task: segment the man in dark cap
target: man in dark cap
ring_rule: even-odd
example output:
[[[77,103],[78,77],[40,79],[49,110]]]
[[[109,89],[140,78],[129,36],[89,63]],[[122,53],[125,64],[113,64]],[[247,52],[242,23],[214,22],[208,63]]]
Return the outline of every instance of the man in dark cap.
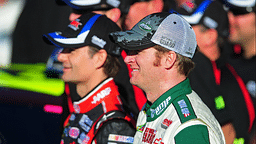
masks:
[[[90,12],[93,12],[99,14],[103,14],[105,15],[114,22],[122,29],[123,27],[123,23],[130,8],[130,5],[134,3],[135,0],[106,0],[92,1],[88,2],[87,0],[74,1],[70,0],[63,0],[62,3],[66,4],[72,8],[72,11],[69,17],[69,20],[72,21],[79,17],[83,14]],[[127,111],[130,111],[136,121],[139,111],[142,107],[145,104],[146,100],[145,96],[142,90],[135,86],[132,86],[129,81],[129,74],[131,70],[129,66],[125,64],[123,59],[126,57],[126,52],[122,50],[121,57],[120,56],[119,59],[121,66],[120,70],[116,76],[115,75],[114,80],[118,86],[122,101],[124,102],[124,106],[126,107]],[[69,87],[71,91],[69,92],[73,93],[74,85],[71,84]],[[71,94],[72,100],[76,99]],[[104,25],[104,23],[101,24]]]
[[[202,99],[211,110],[221,125],[226,139],[226,143],[232,144],[233,142],[238,143],[243,141],[248,144],[249,132],[252,128],[253,120],[255,116],[254,109],[252,101],[248,95],[248,91],[242,87],[246,85],[239,79],[239,75],[237,75],[233,68],[228,62],[228,57],[232,48],[227,42],[229,34],[229,26],[227,13],[224,9],[222,3],[218,1],[206,0],[195,0],[192,8],[183,7],[175,9],[175,11],[188,21],[192,26],[195,32],[199,48],[199,52],[195,54],[193,61],[195,62],[196,66],[189,76],[192,88],[199,94]]]
[[[254,103],[254,106],[256,106],[256,42],[256,30],[255,32],[256,26],[255,19],[256,19],[255,15],[256,11],[256,0],[245,0],[241,1],[237,0],[221,0],[226,4],[227,8],[229,8],[228,12],[229,24],[230,22],[229,28],[230,32],[229,41],[234,45],[233,50],[234,50],[229,61],[234,67],[234,68],[241,77],[244,82],[245,82],[246,88],[249,92],[252,99]],[[251,133],[252,137],[253,144],[256,140],[256,126],[254,120],[254,126]]]
[[[61,143],[97,143],[101,144],[106,143],[132,143],[135,131],[133,119],[124,111],[118,88],[113,79],[119,71],[120,65],[118,58],[121,54],[122,49],[110,41],[108,34],[114,31],[120,30],[119,26],[104,15],[92,13],[88,13],[71,22],[65,30],[46,34],[44,37],[46,41],[51,43],[58,47],[63,48],[63,51],[58,56],[58,60],[64,65],[62,78],[65,82],[74,83],[76,86],[76,94],[79,99],[74,101],[73,104],[74,111],[69,116],[64,125],[64,130]]]
[[[256,1],[254,0],[246,0],[242,1],[236,0],[226,0],[228,1],[224,1],[227,6],[229,9],[228,13],[229,23],[229,29],[230,33],[229,38],[230,42],[237,45],[236,46],[241,46],[241,55],[234,55],[230,61],[239,74],[246,84],[246,86],[254,102],[256,102],[256,74],[255,76],[256,70],[255,64],[256,60],[256,49],[255,45],[256,37],[256,30],[255,32],[256,25],[255,20],[256,6]]]

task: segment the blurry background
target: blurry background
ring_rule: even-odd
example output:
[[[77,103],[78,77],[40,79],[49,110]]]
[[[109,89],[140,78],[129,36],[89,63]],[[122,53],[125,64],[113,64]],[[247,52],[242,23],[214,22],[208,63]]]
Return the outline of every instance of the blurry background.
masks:
[[[25,0],[0,0],[0,65],[6,65],[11,63],[11,53],[12,48],[11,35],[13,32],[17,21],[20,14],[21,13],[24,6]]]
[[[61,124],[60,124],[62,113],[62,99],[61,95],[64,90],[64,83],[58,77],[55,71],[51,69],[53,66],[53,59],[52,52],[54,48],[44,43],[42,39],[42,34],[48,33],[54,31],[59,28],[65,27],[69,22],[68,17],[71,9],[67,6],[60,6],[56,4],[55,0],[0,0],[0,144],[28,143],[29,144],[53,144],[60,143],[61,131]],[[46,64],[49,60],[51,63],[49,68]]]

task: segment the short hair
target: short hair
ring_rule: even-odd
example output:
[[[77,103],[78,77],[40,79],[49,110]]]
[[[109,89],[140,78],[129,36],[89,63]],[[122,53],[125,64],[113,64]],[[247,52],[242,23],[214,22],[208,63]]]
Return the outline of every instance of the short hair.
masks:
[[[176,60],[177,64],[178,70],[179,73],[185,75],[187,77],[191,71],[192,71],[195,66],[195,65],[191,58],[189,58],[185,56],[183,56],[175,52],[177,56]],[[159,61],[162,55],[165,53],[169,52],[170,50],[159,45],[155,45],[154,48],[157,50],[156,55],[156,61]],[[156,64],[159,64],[156,62],[153,64],[157,66]]]
[[[120,61],[119,63],[118,57],[110,55],[111,54],[107,54],[107,56],[106,60],[103,65],[104,71],[105,74],[109,77],[115,77],[119,71],[119,70],[121,66]],[[89,46],[89,54],[92,58],[99,50],[99,49],[92,46]]]

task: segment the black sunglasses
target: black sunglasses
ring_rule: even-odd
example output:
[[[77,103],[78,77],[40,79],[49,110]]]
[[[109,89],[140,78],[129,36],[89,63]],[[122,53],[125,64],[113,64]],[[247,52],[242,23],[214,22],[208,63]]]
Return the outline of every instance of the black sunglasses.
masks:
[[[236,9],[232,9],[231,7],[230,11],[235,15],[244,15],[249,13],[251,13],[247,11],[246,8]]]

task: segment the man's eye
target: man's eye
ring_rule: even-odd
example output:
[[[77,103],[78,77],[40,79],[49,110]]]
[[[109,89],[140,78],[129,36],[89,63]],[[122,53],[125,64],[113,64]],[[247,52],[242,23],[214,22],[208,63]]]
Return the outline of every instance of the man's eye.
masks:
[[[128,53],[128,55],[136,55],[142,50],[130,50]]]
[[[74,48],[64,48],[62,52],[60,53],[70,53],[76,49]]]

